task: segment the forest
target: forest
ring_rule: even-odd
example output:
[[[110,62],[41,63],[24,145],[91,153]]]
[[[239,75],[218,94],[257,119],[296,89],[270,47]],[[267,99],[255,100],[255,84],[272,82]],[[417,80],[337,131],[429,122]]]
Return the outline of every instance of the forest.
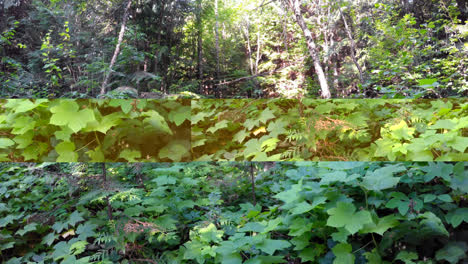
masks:
[[[129,98],[159,98],[171,95],[211,98],[297,98],[301,97],[322,98],[441,98],[466,96],[468,88],[467,78],[468,38],[468,2],[462,0],[219,0],[1,0],[0,8],[0,98]]]
[[[0,163],[0,262],[7,264],[34,263],[86,263],[109,264],[113,263],[188,264],[264,264],[283,263],[294,264],[307,263],[338,264],[366,263],[377,264],[387,263],[424,264],[467,263],[468,241],[468,177],[466,163],[420,162],[387,163],[383,162],[269,162],[265,163],[243,162],[197,162],[185,163]]]

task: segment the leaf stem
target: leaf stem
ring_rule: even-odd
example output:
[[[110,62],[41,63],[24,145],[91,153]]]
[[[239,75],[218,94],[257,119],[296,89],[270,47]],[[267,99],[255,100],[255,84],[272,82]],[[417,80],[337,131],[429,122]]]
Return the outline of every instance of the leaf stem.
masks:
[[[93,140],[87,144],[79,149],[75,151],[78,152],[80,151],[91,144],[97,140]]]

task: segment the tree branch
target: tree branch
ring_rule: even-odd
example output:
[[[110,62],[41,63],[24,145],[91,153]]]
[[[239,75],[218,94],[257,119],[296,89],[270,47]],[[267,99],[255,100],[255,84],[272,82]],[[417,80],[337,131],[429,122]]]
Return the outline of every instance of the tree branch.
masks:
[[[278,69],[268,72],[266,72],[250,76],[243,77],[230,81],[217,84],[214,85],[218,86],[223,85],[228,85],[242,81],[243,81],[255,78],[257,77],[266,76],[273,74],[286,68],[290,66],[285,66]]]

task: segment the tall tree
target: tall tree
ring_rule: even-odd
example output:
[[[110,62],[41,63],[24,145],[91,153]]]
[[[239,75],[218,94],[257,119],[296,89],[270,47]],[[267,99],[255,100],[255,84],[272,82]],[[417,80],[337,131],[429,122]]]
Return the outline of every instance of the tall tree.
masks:
[[[112,59],[110,63],[108,72],[105,77],[104,81],[101,87],[101,91],[100,94],[102,95],[106,93],[106,89],[112,72],[112,69],[116,62],[118,56],[120,52],[120,49],[126,29],[126,25],[127,23],[129,10],[131,6],[132,2],[132,0],[128,0],[124,12],[123,20],[122,23],[118,39]]]
[[[338,8],[339,12],[344,24],[348,37],[350,41],[351,48],[350,51],[353,62],[358,70],[361,84],[362,83],[364,83],[363,75],[363,71],[357,60],[356,55],[356,46],[350,27],[349,27],[346,19],[342,11],[340,4],[338,4]]]
[[[328,83],[322,67],[321,65],[319,53],[316,46],[314,38],[311,32],[305,23],[304,18],[301,11],[301,7],[302,3],[301,0],[286,0],[289,7],[293,12],[297,23],[302,30],[305,37],[309,53],[313,61],[315,70],[318,77],[321,89],[321,96],[324,98],[331,98],[331,95]]]
[[[203,35],[202,14],[202,0],[197,0],[196,12],[197,20],[196,18],[197,32],[197,62],[199,85],[199,93],[201,94],[203,91],[203,46],[202,48],[203,42]]]
[[[215,0],[214,2],[215,22],[215,38],[216,58],[216,70],[215,77],[216,75],[216,80],[219,80],[220,76],[220,54],[219,35],[219,15],[218,4],[218,0]],[[219,86],[215,86],[215,95],[218,96],[218,91],[220,87]]]

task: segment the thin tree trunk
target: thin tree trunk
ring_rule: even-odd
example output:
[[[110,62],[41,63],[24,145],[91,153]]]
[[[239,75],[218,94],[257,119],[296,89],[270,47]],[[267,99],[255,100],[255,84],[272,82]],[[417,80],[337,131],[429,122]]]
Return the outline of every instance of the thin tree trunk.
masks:
[[[202,43],[203,45],[202,35],[203,31],[202,26],[202,16],[201,18],[202,12],[202,0],[197,0],[197,45],[198,53],[197,51],[198,66],[197,64],[198,69],[199,89],[199,91],[200,95],[203,91],[203,66],[202,62],[203,58],[203,50]]]
[[[251,76],[252,75],[256,74],[254,72],[252,58],[252,51],[250,41],[250,33],[249,29],[250,25],[250,22],[247,20],[245,28],[245,36],[247,43],[247,48],[249,63]]]
[[[320,62],[320,58],[311,32],[305,23],[301,10],[301,0],[288,0],[289,6],[293,10],[297,23],[301,28],[306,39],[307,46],[311,57],[313,61],[315,70],[318,77],[321,89],[321,94],[322,98],[327,98],[325,99],[331,98],[330,90],[322,67]]]
[[[261,57],[260,59],[261,53],[261,37],[260,28],[257,33],[257,53],[255,67],[255,74],[258,74],[259,71],[258,66],[259,68],[259,64]]]
[[[255,179],[254,170],[254,166],[253,162],[250,162],[250,172],[252,188],[252,194],[253,204],[255,207],[256,203],[255,186]]]
[[[220,55],[219,36],[219,23],[218,4],[218,0],[215,0],[214,4],[215,4],[214,8],[215,16],[215,38],[216,58],[216,71],[215,76],[217,81],[219,80],[220,76]],[[221,87],[215,86],[216,87],[214,93],[215,91],[215,96],[218,96],[219,92],[218,90]]]
[[[110,195],[106,196],[105,200],[107,204],[107,211],[109,220],[113,220],[112,210],[113,212],[113,210],[109,200],[109,196]],[[102,175],[103,180],[104,184],[102,185],[107,186],[106,169],[106,165],[105,163],[101,163]]]
[[[339,86],[339,81],[338,62],[336,61],[337,62],[332,62],[333,66],[333,85],[336,93],[338,94]]]
[[[350,40],[351,48],[351,56],[354,63],[359,72],[359,75],[361,84],[364,83],[363,74],[363,73],[362,69],[357,60],[355,52],[356,51],[356,47],[354,39],[352,35],[352,33],[349,27],[346,19],[341,9],[340,5],[338,5],[338,8],[342,19],[344,23],[347,34]]]
[[[115,63],[120,52],[120,47],[125,33],[127,20],[128,20],[128,13],[132,3],[132,0],[128,0],[124,13],[124,15],[118,40],[112,59],[110,64],[108,73],[107,74],[101,87],[101,92],[99,93],[103,96],[106,92],[107,85],[111,75],[112,69]]]

